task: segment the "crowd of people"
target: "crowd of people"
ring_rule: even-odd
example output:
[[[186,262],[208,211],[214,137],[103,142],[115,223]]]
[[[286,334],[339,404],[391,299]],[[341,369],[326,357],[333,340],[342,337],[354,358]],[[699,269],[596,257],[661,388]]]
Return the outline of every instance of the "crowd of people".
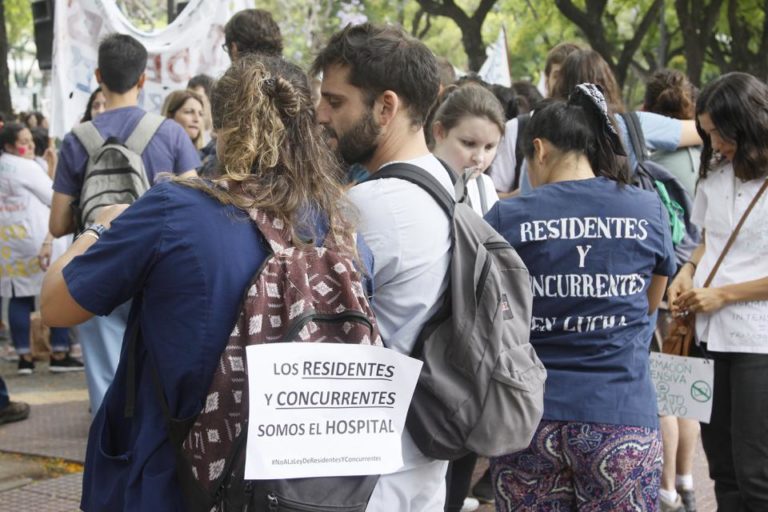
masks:
[[[283,58],[281,30],[267,11],[251,9],[236,14],[225,27],[225,46],[233,65],[217,80],[200,74],[166,97],[161,118],[138,107],[148,51],[132,36],[113,34],[100,41],[94,89],[79,125],[54,149],[40,114],[3,117],[0,135],[0,219],[3,231],[1,294],[8,305],[8,324],[20,375],[34,372],[29,328],[38,295],[43,321],[50,326],[50,371],[85,371],[92,415],[81,503],[83,511],[185,510],[184,492],[177,476],[177,456],[164,417],[191,418],[198,414],[251,279],[271,253],[265,235],[248,219],[265,212],[301,246],[357,235],[358,248],[344,247],[368,281],[368,299],[385,346],[409,356],[448,292],[452,244],[451,224],[440,206],[420,187],[401,179],[369,179],[393,161],[418,166],[454,198],[458,181],[467,188],[466,202],[515,249],[529,271],[533,301],[529,339],[547,370],[543,415],[527,449],[491,458],[489,470],[471,487],[477,456],[471,453],[451,462],[427,457],[406,430],[402,437],[403,467],[377,478],[366,511],[469,512],[488,500],[500,511],[581,510],[692,512],[696,510],[692,466],[700,428],[696,420],[659,415],[649,362],[656,327],[673,317],[696,314],[696,343],[689,356],[714,360],[712,419],[700,429],[720,511],[768,511],[768,339],[768,267],[765,258],[767,201],[761,196],[768,172],[768,86],[751,75],[735,72],[721,76],[697,91],[680,71],[660,70],[651,77],[636,117],[646,148],[633,147],[627,107],[609,65],[595,50],[572,43],[559,44],[549,52],[545,69],[547,99],[521,82],[511,88],[489,85],[475,75],[456,80],[452,67],[398,27],[366,23],[347,26],[334,34],[306,72]],[[102,206],[91,225],[78,222],[78,207],[94,148],[82,135],[85,131],[138,149],[150,189],[134,203]],[[690,218],[703,232],[698,246],[681,260],[670,226],[675,220],[656,192],[633,186],[637,166],[648,156],[668,170],[694,200]],[[11,400],[0,378],[0,424],[28,417],[29,406]]]

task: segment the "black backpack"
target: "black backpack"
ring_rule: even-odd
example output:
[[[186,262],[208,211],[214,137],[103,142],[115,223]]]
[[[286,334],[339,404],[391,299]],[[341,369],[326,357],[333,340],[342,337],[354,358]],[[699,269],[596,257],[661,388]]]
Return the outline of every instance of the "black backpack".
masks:
[[[640,123],[639,116],[634,112],[620,114],[626,123],[631,145],[637,159],[637,165],[634,170],[633,184],[642,189],[656,192],[668,213],[678,268],[688,261],[693,250],[700,244],[701,238],[700,229],[690,221],[693,202],[691,196],[677,178],[665,167],[648,159],[649,155]]]

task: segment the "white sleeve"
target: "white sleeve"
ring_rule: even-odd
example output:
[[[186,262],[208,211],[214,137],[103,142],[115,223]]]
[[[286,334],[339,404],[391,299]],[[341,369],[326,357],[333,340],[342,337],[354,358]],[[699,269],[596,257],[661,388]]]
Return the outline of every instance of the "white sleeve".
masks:
[[[518,121],[516,117],[506,122],[504,136],[501,138],[495,159],[492,163],[487,172],[494,184],[495,190],[504,193],[512,191],[515,177],[515,172],[516,160],[515,153],[517,137]]]
[[[49,207],[51,206],[53,191],[52,186],[53,182],[47,174],[38,164],[33,161],[28,162],[32,165],[27,166],[18,174],[22,186],[39,199],[44,204]]]
[[[707,202],[707,193],[708,185],[710,180],[706,178],[699,181],[696,188],[691,216],[691,221],[702,230],[706,228],[705,222],[706,220]]]

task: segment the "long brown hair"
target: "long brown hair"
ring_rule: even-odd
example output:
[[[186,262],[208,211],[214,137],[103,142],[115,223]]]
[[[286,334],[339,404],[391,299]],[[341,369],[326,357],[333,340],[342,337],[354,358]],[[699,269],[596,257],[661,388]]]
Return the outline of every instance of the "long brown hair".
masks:
[[[256,208],[271,214],[288,226],[293,242],[300,246],[310,237],[318,238],[317,225],[322,222],[336,241],[349,240],[353,226],[350,217],[354,209],[346,199],[341,185],[343,172],[336,157],[327,145],[316,121],[307,78],[300,68],[277,57],[245,55],[234,63],[216,83],[212,92],[213,121],[220,143],[218,156],[220,176],[212,186],[202,180],[182,180],[185,184],[203,190],[221,202],[246,210]]]
[[[611,114],[621,113],[625,112],[625,108],[618,83],[610,66],[597,51],[589,48],[572,51],[563,62],[553,92],[553,98],[566,100],[576,86],[582,83],[591,83],[599,85],[602,89]]]
[[[709,134],[702,129],[698,117],[704,113],[708,115],[723,139],[736,144],[736,152],[733,158],[733,167],[735,176],[742,180],[752,180],[768,176],[768,98],[768,85],[750,74],[738,72],[731,72],[716,79],[705,86],[698,97],[696,105],[696,127],[704,143],[701,156],[700,177],[705,178],[714,165],[714,151]]]

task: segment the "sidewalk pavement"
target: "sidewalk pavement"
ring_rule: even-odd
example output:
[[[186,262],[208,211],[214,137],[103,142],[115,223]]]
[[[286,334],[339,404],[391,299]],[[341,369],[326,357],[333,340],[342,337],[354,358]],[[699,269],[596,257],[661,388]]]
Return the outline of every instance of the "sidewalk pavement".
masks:
[[[90,419],[87,391],[83,372],[60,374],[51,374],[45,362],[38,362],[32,376],[17,376],[15,363],[0,361],[0,373],[6,381],[12,399],[31,403],[31,414],[27,420],[0,426],[0,512],[71,512],[79,510],[83,463]],[[694,466],[698,512],[715,512],[716,508],[712,483],[708,477],[707,462],[699,445]],[[488,463],[483,461],[476,469],[475,479],[479,478]],[[479,512],[493,512],[493,505],[482,505]]]
[[[47,362],[37,362],[35,372],[29,376],[16,375],[16,364],[0,360],[0,373],[6,382],[12,400],[25,401],[31,405],[30,417],[26,420],[0,426],[0,512],[71,512],[79,510],[82,478],[82,464],[84,460],[88,429],[90,421],[89,405],[84,372],[53,374],[49,372]]]

